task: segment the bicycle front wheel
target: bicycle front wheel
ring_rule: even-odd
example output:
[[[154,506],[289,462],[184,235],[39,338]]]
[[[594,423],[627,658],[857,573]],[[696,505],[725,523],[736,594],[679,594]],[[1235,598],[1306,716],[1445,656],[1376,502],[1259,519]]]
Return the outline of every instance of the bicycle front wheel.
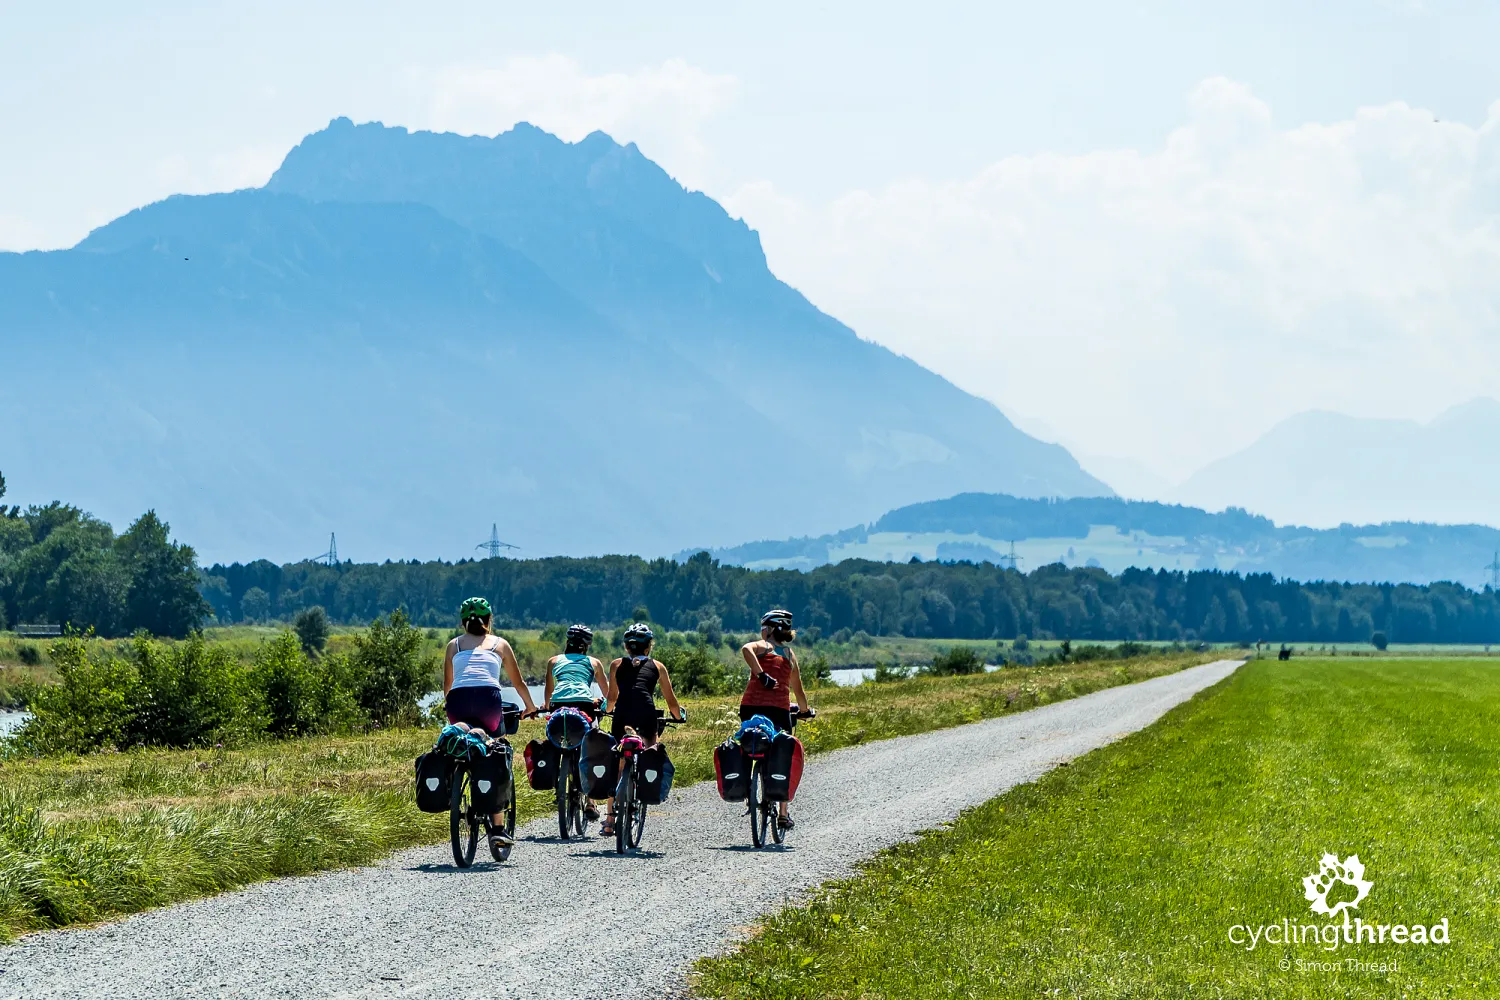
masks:
[[[629,846],[633,848],[639,847],[643,837],[648,807],[645,803],[635,803],[633,820],[630,826],[630,839]]]
[[[450,836],[453,858],[458,868],[467,868],[472,865],[475,855],[479,832],[479,819],[474,809],[471,776],[467,765],[462,763],[456,766],[453,776],[450,804]]]

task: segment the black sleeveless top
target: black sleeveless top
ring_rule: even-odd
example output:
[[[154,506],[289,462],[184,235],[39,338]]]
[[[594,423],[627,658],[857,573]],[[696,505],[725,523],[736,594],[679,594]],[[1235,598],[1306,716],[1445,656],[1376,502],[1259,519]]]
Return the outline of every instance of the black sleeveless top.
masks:
[[[655,711],[654,695],[660,673],[654,659],[650,657],[632,658],[624,657],[616,669],[616,679],[619,690],[617,708]]]

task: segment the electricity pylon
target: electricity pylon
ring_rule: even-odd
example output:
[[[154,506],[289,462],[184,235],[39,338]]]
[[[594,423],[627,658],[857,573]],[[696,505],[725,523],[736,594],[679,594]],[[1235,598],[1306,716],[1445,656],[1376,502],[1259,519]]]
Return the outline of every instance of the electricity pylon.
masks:
[[[490,539],[475,546],[476,549],[487,551],[490,558],[498,558],[503,550],[517,550],[519,546],[504,542],[499,539],[497,524],[493,524]]]

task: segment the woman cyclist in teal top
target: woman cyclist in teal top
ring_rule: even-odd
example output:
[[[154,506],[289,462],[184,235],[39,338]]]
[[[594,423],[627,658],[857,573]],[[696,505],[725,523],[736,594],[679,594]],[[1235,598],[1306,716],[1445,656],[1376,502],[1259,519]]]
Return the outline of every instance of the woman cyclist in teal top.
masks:
[[[548,661],[544,692],[544,704],[551,710],[567,707],[577,708],[596,720],[602,693],[608,690],[608,678],[601,661],[588,654],[593,638],[592,629],[580,624],[571,626],[566,632],[565,651]],[[595,684],[601,694],[595,695]]]
[[[592,630],[585,625],[575,624],[566,631],[565,652],[548,660],[543,702],[551,711],[570,706],[584,712],[596,723],[599,717],[600,701],[593,691],[596,684],[601,693],[608,691],[608,679],[601,661],[588,654],[593,638]],[[585,816],[591,821],[599,819],[598,807],[590,800],[585,807]]]

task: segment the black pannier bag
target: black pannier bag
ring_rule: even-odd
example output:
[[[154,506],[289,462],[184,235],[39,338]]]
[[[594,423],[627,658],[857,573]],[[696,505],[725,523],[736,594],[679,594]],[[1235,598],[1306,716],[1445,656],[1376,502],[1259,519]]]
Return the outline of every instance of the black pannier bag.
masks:
[[[525,761],[530,787],[537,790],[551,790],[556,787],[561,750],[545,738],[528,742],[525,752]]]
[[[744,801],[748,795],[748,785],[750,773],[750,762],[737,742],[729,740],[715,748],[714,755],[716,778],[719,794],[724,801],[733,802]]]
[[[476,754],[470,757],[469,766],[471,776],[473,801],[477,810],[484,813],[497,813],[509,804],[512,782],[512,749],[508,744],[497,741],[490,744],[489,753],[483,756]]]
[[[761,766],[765,776],[764,793],[766,800],[776,802],[792,800],[799,784],[803,766],[803,752],[800,742],[788,733],[780,732],[772,742]]]
[[[638,781],[637,794],[641,802],[648,805],[658,805],[665,801],[669,794],[675,772],[675,768],[661,743],[643,750],[638,754],[636,764],[636,773]]]
[[[422,811],[432,813],[447,812],[450,806],[453,759],[437,749],[415,758],[415,794],[417,807]]]
[[[613,796],[618,782],[618,757],[615,747],[615,741],[609,734],[595,728],[586,735],[582,748],[581,763],[588,797],[596,799],[605,799]]]

